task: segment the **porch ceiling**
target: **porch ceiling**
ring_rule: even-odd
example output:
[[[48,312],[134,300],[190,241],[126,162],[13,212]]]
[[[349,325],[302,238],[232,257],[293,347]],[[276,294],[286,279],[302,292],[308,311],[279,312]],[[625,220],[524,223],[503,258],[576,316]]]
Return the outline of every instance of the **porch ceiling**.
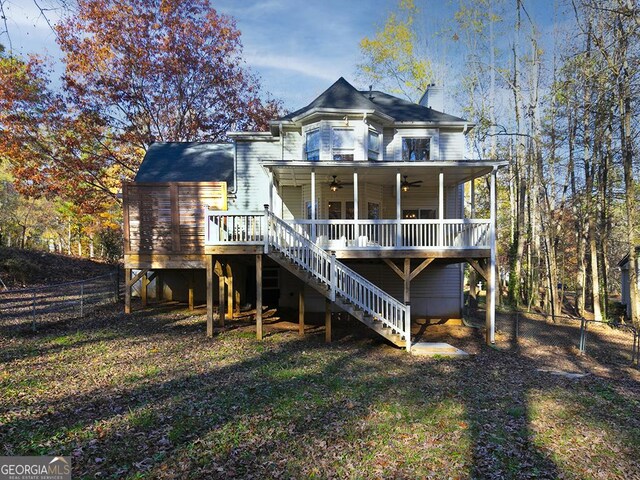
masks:
[[[437,186],[440,171],[444,172],[444,182],[446,186],[461,184],[473,179],[489,174],[493,168],[507,165],[507,161],[474,161],[409,163],[401,162],[301,162],[280,161],[276,162],[263,162],[263,166],[272,172],[281,186],[299,186],[311,184],[311,170],[315,169],[317,182],[326,182],[331,180],[334,174],[340,182],[349,183],[353,181],[353,172],[357,170],[359,183],[368,183],[395,186],[397,172],[407,176],[409,181],[422,180],[424,186]]]

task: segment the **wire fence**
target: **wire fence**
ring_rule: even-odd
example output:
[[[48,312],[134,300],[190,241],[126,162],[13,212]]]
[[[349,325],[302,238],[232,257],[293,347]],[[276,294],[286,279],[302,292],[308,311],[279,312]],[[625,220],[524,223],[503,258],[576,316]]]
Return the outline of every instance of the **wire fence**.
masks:
[[[117,303],[120,297],[120,281],[119,274],[115,269],[112,273],[85,280],[34,288],[0,291],[0,326],[4,329],[31,330],[35,332],[39,329],[72,319],[83,318],[90,312],[101,306]]]
[[[520,347],[546,346],[588,355],[599,361],[616,364],[640,366],[640,337],[636,328],[630,324],[605,322],[573,317],[557,316],[553,319],[544,315],[529,313],[515,313],[497,316],[496,328]]]

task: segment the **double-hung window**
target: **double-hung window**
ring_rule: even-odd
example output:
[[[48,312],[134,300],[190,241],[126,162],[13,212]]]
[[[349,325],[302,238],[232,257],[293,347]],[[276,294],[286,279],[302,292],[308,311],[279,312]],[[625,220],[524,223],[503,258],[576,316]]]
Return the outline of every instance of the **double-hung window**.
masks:
[[[332,133],[332,159],[335,161],[353,161],[354,159],[355,139],[354,130],[350,128],[333,128]]]
[[[311,131],[307,132],[306,137],[305,154],[306,152],[306,160],[313,161],[318,161],[320,158],[320,129],[316,129]]]
[[[379,159],[380,147],[380,141],[378,132],[372,130],[368,130],[368,160],[372,161],[376,161]]]
[[[430,139],[428,138],[402,137],[402,161],[411,162],[422,162],[430,160]]]

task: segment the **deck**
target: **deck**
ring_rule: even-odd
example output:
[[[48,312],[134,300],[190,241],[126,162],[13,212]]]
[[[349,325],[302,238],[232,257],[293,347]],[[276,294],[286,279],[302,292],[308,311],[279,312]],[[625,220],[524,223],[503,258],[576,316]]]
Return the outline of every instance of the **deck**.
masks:
[[[290,220],[286,222],[299,233],[322,249],[335,252],[337,258],[391,258],[395,257],[410,258],[424,257],[445,258],[471,258],[488,257],[490,253],[489,232],[490,220],[482,219],[441,219],[432,220],[382,219],[378,220]],[[206,215],[205,232],[205,251],[222,250],[229,254],[237,249],[239,253],[264,244],[267,217],[264,212],[242,213],[222,212],[209,210]]]

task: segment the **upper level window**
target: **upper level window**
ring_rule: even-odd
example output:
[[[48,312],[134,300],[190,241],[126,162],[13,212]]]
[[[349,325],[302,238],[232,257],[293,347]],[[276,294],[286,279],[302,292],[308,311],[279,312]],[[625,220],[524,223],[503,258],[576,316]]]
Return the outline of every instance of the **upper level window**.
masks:
[[[430,158],[430,138],[422,138],[402,137],[402,161],[419,162],[428,161]]]
[[[317,161],[320,159],[320,129],[309,131],[306,135],[306,160]]]
[[[354,161],[355,138],[353,129],[341,128],[334,128],[332,131],[332,159],[338,161]]]
[[[368,130],[368,160],[378,160],[379,158],[380,146],[379,135],[376,131]]]

